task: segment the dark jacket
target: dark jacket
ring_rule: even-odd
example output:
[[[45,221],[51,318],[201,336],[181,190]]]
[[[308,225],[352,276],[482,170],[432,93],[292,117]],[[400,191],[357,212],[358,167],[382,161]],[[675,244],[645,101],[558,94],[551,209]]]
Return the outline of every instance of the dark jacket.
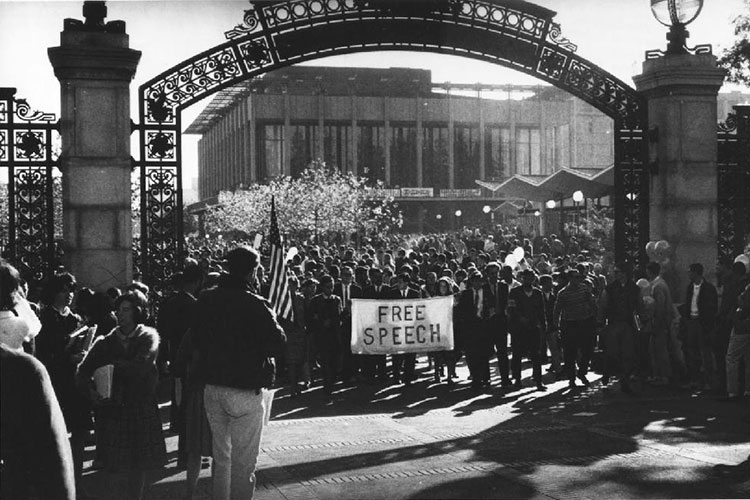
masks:
[[[542,332],[545,332],[547,327],[546,316],[543,294],[539,288],[533,287],[530,296],[526,294],[522,286],[512,289],[509,293],[508,303],[509,329],[512,334],[525,331],[532,328],[538,329]]]
[[[401,291],[399,290],[397,286],[393,286],[387,294],[386,293],[386,298],[393,299],[402,299],[404,298]],[[407,291],[406,299],[415,299],[422,298],[422,295],[420,291],[410,287]]]
[[[228,275],[222,275],[217,286],[200,293],[196,307],[194,325],[196,346],[199,352],[206,384],[251,390],[269,386],[273,378],[273,367],[269,357],[281,355],[284,351],[286,338],[267,300],[251,292],[248,284],[241,279]]]
[[[482,289],[482,317],[477,317],[477,304],[475,300],[475,290],[470,287],[460,293],[456,310],[456,328],[455,343],[458,349],[464,350],[469,355],[489,355],[492,347],[492,324],[490,320],[490,314],[495,298],[485,284]]]
[[[179,291],[164,301],[159,311],[157,329],[162,338],[161,350],[166,356],[170,363],[174,363],[176,359],[178,350],[183,337],[192,324],[193,320],[192,316],[195,309],[196,298],[184,291]]]
[[[715,286],[704,279],[701,285],[697,302],[699,315],[698,319],[704,331],[709,332],[713,331],[716,324],[716,319],[718,311],[718,294]],[[689,318],[691,305],[693,294],[693,284],[692,282],[687,285],[686,301],[681,312],[684,318]]]
[[[602,303],[602,314],[609,324],[616,323],[627,323],[631,328],[636,329],[636,325],[634,319],[634,314],[640,310],[640,288],[629,278],[623,286],[616,280],[606,286],[605,292],[600,299]]]
[[[369,299],[383,299],[387,298],[390,292],[390,287],[384,284],[380,284],[380,290],[376,290],[375,285],[370,284],[363,289],[362,294],[362,298]]]
[[[85,389],[97,368],[109,364],[114,364],[112,391],[112,399],[114,403],[130,407],[135,407],[152,404],[155,398],[158,384],[158,372],[156,366],[156,358],[161,338],[155,329],[139,324],[136,332],[126,345],[118,338],[117,328],[105,336],[97,339],[80,365],[76,374],[78,387],[85,394],[89,392]]]
[[[3,464],[0,476],[0,498],[19,500],[34,498],[75,500],[75,491],[72,455],[62,414],[46,370],[41,363],[29,355],[0,346],[0,458]]]

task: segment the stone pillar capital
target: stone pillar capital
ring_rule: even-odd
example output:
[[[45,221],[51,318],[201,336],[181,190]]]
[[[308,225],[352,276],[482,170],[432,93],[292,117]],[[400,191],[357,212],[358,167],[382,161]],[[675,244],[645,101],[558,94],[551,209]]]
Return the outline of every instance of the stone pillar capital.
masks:
[[[643,62],[642,73],[633,77],[634,82],[638,91],[644,93],[647,97],[651,97],[687,95],[691,96],[702,95],[716,95],[723,84],[727,71],[718,67],[716,57],[711,54],[679,54],[677,55],[667,55],[652,59],[648,59]]]
[[[106,33],[72,33],[73,37],[66,37],[64,31],[61,46],[48,48],[48,57],[54,69],[55,76],[60,80],[81,79],[92,80],[116,80],[130,82],[133,78],[142,52],[128,48],[127,35]],[[88,36],[90,45],[76,43]],[[99,43],[106,39],[121,39],[107,41],[116,43]],[[66,38],[73,38],[72,43],[66,43]]]

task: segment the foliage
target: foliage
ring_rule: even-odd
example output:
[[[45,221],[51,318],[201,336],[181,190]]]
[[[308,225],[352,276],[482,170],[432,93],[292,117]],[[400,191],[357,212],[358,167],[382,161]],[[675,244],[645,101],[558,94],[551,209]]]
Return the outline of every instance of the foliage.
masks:
[[[728,81],[741,84],[750,85],[750,0],[744,0],[744,11],[733,20],[734,28],[735,40],[732,46],[723,51],[719,60],[720,66],[728,70]]]
[[[266,184],[256,184],[241,190],[220,193],[218,204],[208,209],[205,216],[206,229],[209,233],[240,232],[250,235],[257,232],[266,233],[271,200],[274,196],[280,230],[295,240],[301,241],[322,236],[330,239],[337,236],[347,238],[363,229],[368,234],[379,234],[401,225],[401,216],[397,212],[392,198],[386,196],[381,184],[368,187],[366,179],[356,177],[350,173],[342,173],[326,166],[323,161],[313,161],[297,178],[283,176],[275,179]]]
[[[576,232],[575,224],[569,223],[566,227],[566,234],[576,234],[581,248],[589,250],[593,255],[601,257],[597,260],[607,263],[612,263],[614,260],[614,218],[611,208],[603,207],[602,208],[590,207],[587,212],[587,217],[582,217]]]

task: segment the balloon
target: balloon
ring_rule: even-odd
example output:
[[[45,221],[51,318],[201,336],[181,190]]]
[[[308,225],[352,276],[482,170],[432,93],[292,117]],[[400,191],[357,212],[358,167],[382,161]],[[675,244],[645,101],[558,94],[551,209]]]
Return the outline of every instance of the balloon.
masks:
[[[511,267],[511,268],[515,268],[518,264],[518,260],[513,253],[511,253],[506,256],[504,264]]]
[[[735,263],[738,262],[742,262],[745,266],[748,273],[750,273],[750,257],[746,254],[741,254],[736,257],[734,261]]]
[[[665,240],[659,240],[655,245],[655,250],[658,252],[662,252],[660,253],[665,254],[668,252],[670,248],[670,244]]]
[[[294,246],[290,248],[289,249],[285,257],[285,261],[288,261],[294,258],[294,256],[298,254],[298,248]]]
[[[655,250],[656,242],[652,241],[649,241],[646,245],[645,250],[649,258],[653,259],[655,252]]]
[[[515,258],[517,261],[521,261],[524,257],[525,256],[525,252],[523,248],[521,247],[517,247],[513,250],[512,254]]]

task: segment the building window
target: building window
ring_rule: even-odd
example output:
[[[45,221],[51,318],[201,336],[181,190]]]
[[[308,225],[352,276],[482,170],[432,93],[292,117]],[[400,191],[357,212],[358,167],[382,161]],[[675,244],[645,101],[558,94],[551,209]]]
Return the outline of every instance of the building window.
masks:
[[[423,181],[425,187],[444,188],[449,187],[449,155],[448,128],[435,126],[434,127],[426,126],[423,129],[423,140],[422,144],[423,156]]]
[[[541,155],[540,132],[538,128],[516,128],[516,173],[523,175],[543,175],[541,168]]]
[[[472,188],[476,186],[475,182],[479,177],[479,128],[476,126],[456,126],[454,129],[454,152],[455,176],[455,187],[460,189],[463,188]]]
[[[485,148],[486,176],[489,179],[498,180],[506,178],[510,176],[510,132],[509,128],[493,127],[486,128]]]
[[[342,173],[347,172],[352,170],[352,162],[351,139],[352,127],[343,125],[326,125],[324,128],[324,159],[327,165],[335,168]]]
[[[411,126],[393,126],[391,130],[390,156],[391,158],[391,186],[408,187],[414,187],[417,185],[416,158],[416,128]]]
[[[291,126],[290,163],[291,176],[297,178],[315,158],[317,147],[316,135],[317,126],[313,124],[295,124]]]
[[[365,177],[372,182],[385,181],[385,153],[384,126],[375,126],[363,125],[358,127],[358,142],[357,153],[358,157],[357,162],[361,176]]]
[[[283,172],[283,125],[266,124],[257,127],[258,171],[258,179],[262,180],[268,180],[277,176]]]
[[[571,167],[570,154],[570,126],[566,124],[558,127],[555,138],[556,160],[556,168]]]
[[[552,174],[559,166],[558,151],[556,147],[556,135],[557,130],[553,127],[549,127],[544,130],[545,136],[544,144],[545,156],[545,160],[543,168],[543,172],[546,174]]]

